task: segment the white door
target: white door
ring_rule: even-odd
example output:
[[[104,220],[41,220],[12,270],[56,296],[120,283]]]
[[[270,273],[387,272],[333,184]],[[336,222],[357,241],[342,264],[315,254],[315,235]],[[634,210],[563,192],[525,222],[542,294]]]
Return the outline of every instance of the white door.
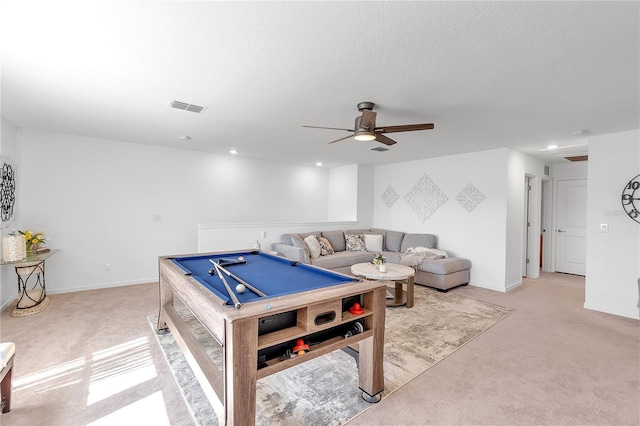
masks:
[[[587,183],[586,178],[578,180],[559,180],[557,187],[556,236],[556,271],[579,275],[586,275],[586,239]]]

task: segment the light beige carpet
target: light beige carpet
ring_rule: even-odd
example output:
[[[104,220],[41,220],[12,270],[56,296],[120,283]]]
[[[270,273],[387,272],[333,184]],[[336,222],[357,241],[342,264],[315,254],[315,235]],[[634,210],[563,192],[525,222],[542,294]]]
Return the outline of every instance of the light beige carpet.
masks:
[[[441,293],[418,285],[415,295],[416,299],[414,308],[388,308],[386,314],[384,371],[385,377],[384,398],[404,385],[510,314],[513,309],[459,296],[453,293]],[[358,386],[358,374],[355,360],[341,350],[296,366],[260,380],[257,386],[257,406],[256,425],[300,425],[341,425],[371,406],[361,398]],[[196,423],[202,425],[217,425],[217,418],[170,333],[156,336]],[[195,334],[213,358],[219,357],[219,350],[197,321],[191,317],[190,323]],[[155,329],[157,316],[149,316],[150,325]]]

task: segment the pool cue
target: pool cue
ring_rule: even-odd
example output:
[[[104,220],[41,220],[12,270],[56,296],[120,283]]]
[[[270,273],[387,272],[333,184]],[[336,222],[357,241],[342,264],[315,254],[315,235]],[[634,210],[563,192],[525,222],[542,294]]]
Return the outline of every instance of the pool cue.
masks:
[[[218,269],[218,273],[227,291],[234,303],[234,308],[236,309],[240,309],[241,305],[237,297],[230,287],[226,280],[218,268],[221,268],[215,263],[213,263],[215,268]]]
[[[209,259],[211,263],[212,263],[229,276],[231,277],[240,283],[242,283],[247,288],[262,297],[267,297],[267,295],[261,291],[245,281],[241,278],[237,276],[218,264],[217,264],[211,259]]]

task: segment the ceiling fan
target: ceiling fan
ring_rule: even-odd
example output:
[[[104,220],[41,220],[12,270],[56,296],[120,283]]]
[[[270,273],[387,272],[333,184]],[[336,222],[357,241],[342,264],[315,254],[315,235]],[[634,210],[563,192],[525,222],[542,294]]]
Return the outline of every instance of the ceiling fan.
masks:
[[[312,126],[305,125],[302,127],[348,131],[353,134],[329,142],[329,144],[353,137],[357,140],[364,141],[368,141],[375,140],[389,146],[398,143],[383,134],[387,133],[404,132],[410,131],[429,130],[435,128],[433,123],[384,126],[376,127],[376,117],[377,113],[373,111],[375,104],[372,102],[360,102],[357,106],[358,110],[362,112],[362,115],[355,118],[355,122],[354,129],[347,129],[330,127]]]

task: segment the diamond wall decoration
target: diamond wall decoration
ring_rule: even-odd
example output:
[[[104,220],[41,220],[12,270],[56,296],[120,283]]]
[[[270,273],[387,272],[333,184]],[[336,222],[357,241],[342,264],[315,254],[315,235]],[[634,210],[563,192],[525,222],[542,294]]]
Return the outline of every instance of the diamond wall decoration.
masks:
[[[464,207],[470,214],[486,197],[479,190],[470,183],[456,196],[456,199],[462,207]]]
[[[399,198],[398,194],[392,186],[388,186],[387,188],[381,196],[382,199],[389,209],[390,208],[391,208]]]
[[[447,201],[447,197],[432,181],[426,173],[405,196],[405,200],[417,216],[424,222],[443,204]]]

